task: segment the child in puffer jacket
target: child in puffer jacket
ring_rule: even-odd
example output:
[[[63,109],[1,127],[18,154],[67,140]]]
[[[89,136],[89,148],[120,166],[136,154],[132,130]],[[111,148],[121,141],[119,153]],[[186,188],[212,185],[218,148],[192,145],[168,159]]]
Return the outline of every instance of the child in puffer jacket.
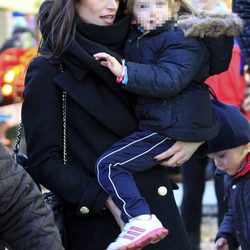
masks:
[[[227,185],[228,186],[225,190],[229,199],[229,208],[223,219],[216,237],[215,249],[219,250],[236,249],[240,245],[243,250],[250,250],[250,191],[250,125],[245,116],[241,113],[237,107],[224,104],[215,101],[214,106],[221,125],[219,133],[215,138],[208,142],[208,156],[213,159],[217,168],[221,172],[226,173]]]
[[[110,196],[121,211],[121,218],[126,223],[121,233],[115,241],[109,245],[108,250],[133,248],[138,249],[150,244],[154,244],[162,239],[167,235],[168,231],[156,216],[152,214],[146,201],[141,196],[134,182],[133,175],[140,172],[145,171],[157,165],[157,161],[154,157],[171,147],[177,140],[188,142],[203,142],[211,139],[218,133],[218,125],[216,116],[211,106],[209,90],[204,81],[210,74],[222,72],[228,68],[232,47],[232,36],[238,28],[240,21],[234,14],[207,17],[204,13],[198,16],[194,15],[195,12],[190,5],[183,1],[163,0],[136,0],[129,4],[134,14],[137,25],[130,35],[125,50],[125,59],[121,64],[113,57],[106,53],[101,52],[94,55],[95,59],[100,61],[101,65],[108,67],[116,77],[116,82],[128,91],[137,94],[137,103],[135,111],[139,124],[139,130],[127,137],[119,141],[103,154],[96,163],[96,172],[99,183]],[[191,18],[180,20],[177,14],[179,10],[183,13],[193,14]],[[215,42],[219,49],[209,46]],[[180,165],[187,159],[183,159],[177,163]],[[225,22],[225,18],[230,22]]]

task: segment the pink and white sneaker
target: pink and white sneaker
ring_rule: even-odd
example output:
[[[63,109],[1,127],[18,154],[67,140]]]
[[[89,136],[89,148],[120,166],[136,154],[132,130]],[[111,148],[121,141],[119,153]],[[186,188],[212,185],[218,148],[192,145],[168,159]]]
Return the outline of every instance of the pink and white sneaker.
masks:
[[[143,215],[130,219],[128,223],[126,223],[122,231],[114,242],[111,243],[106,250],[137,250],[142,248],[150,244],[154,244],[161,240],[168,234],[168,230],[165,228],[163,226],[156,216],[152,214],[153,215]]]

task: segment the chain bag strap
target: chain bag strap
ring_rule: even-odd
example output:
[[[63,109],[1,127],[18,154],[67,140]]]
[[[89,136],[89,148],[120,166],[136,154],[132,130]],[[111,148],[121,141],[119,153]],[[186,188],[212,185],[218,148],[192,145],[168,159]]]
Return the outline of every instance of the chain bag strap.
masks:
[[[58,195],[53,193],[54,192],[49,191],[49,192],[42,193],[46,204],[53,210],[54,217],[56,225],[58,228],[62,241],[63,243],[65,239],[64,220],[63,211],[63,207],[64,201]],[[63,164],[65,165],[67,162],[67,153],[66,134],[66,130],[67,110],[67,96],[66,92],[63,92],[62,97],[62,110],[63,130],[63,142],[62,140],[63,146]]]
[[[66,140],[67,142],[66,137],[66,128],[67,112],[67,93],[64,91],[63,90],[62,97],[62,106],[63,122],[63,164],[65,165],[67,162],[67,145]],[[62,74],[64,72],[63,67],[61,63],[60,65],[60,70]]]
[[[22,153],[19,153],[21,141],[21,139],[23,132],[23,124],[21,121],[17,129],[17,133],[16,140],[13,152],[13,155],[15,163],[17,163],[23,166],[26,171],[29,172],[28,161],[27,163],[28,160],[26,155]],[[62,98],[62,115],[63,115],[62,119],[63,123],[63,164],[65,165],[67,162],[67,153],[66,134],[66,129],[67,109],[67,95],[65,91],[63,91]]]
[[[13,152],[13,156],[14,160],[15,163],[20,165],[28,172],[29,172],[28,159],[26,155],[22,153],[19,153],[20,148],[21,138],[23,130],[23,126],[22,121],[18,126],[16,140]]]
[[[14,155],[18,154],[18,153],[20,149],[21,138],[23,129],[23,125],[22,122],[21,122],[18,127],[17,132],[16,140],[14,148]]]
[[[67,112],[67,108],[66,110],[67,104],[67,96],[66,92],[63,92],[62,97],[62,103],[63,119],[63,164],[65,165],[67,162],[67,147],[66,140],[67,142],[66,137],[66,126]]]

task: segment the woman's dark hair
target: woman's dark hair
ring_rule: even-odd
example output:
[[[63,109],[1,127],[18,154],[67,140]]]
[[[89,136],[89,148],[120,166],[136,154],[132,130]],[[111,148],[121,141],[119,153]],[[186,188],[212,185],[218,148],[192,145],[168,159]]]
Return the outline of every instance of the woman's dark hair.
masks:
[[[76,5],[79,0],[46,0],[41,6],[39,13],[38,20],[39,27],[42,33],[44,41],[49,41],[49,46],[52,54],[56,56],[60,56],[65,49],[71,42],[74,38],[76,29],[74,20],[76,15]]]

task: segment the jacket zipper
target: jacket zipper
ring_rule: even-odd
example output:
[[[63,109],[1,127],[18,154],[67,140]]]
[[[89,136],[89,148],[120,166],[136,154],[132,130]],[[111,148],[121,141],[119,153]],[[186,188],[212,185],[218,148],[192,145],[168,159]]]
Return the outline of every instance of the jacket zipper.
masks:
[[[148,31],[144,33],[138,37],[136,41],[137,47],[138,49],[139,47],[139,42],[141,39],[142,38],[150,32]]]
[[[249,220],[247,212],[246,203],[244,197],[244,190],[245,190],[244,188],[246,183],[244,179],[244,181],[242,187],[243,192],[242,196],[243,196],[242,202],[243,202],[244,218],[246,218],[246,228],[243,228],[244,232],[242,232],[244,240],[245,242],[245,236],[244,238],[245,234],[245,230],[247,230],[249,228],[248,221]]]

